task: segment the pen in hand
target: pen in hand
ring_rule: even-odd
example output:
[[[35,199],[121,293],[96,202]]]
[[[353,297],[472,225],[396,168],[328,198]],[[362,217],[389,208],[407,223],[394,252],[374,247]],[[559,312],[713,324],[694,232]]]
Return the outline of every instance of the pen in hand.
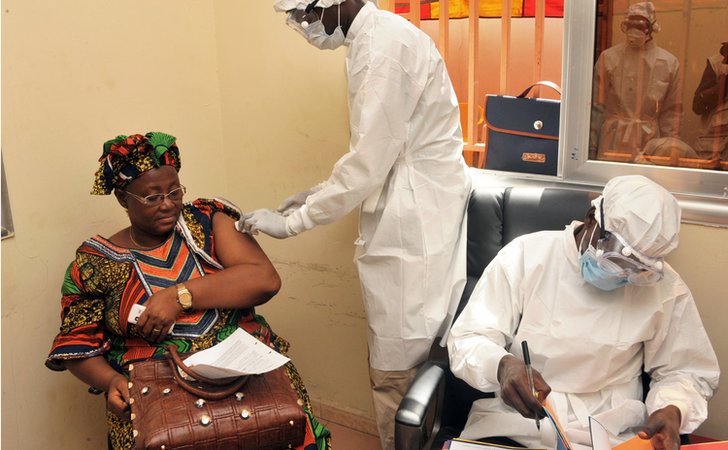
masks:
[[[522,343],[522,348],[524,360],[526,367],[527,376],[529,384],[529,387],[534,397],[538,398],[538,394],[535,388],[533,380],[532,368],[530,358],[527,341],[525,339]],[[541,430],[540,429],[539,411],[536,411],[536,418],[535,420],[537,429]]]

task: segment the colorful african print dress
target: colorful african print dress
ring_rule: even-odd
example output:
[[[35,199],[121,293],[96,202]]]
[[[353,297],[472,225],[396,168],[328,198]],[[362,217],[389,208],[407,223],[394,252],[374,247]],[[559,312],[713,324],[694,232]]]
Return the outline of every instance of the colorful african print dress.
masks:
[[[166,242],[154,249],[138,250],[119,247],[100,236],[89,238],[77,250],[75,259],[67,270],[62,289],[62,308],[60,332],[55,339],[45,365],[53,370],[65,370],[64,360],[103,356],[114,369],[128,377],[127,367],[130,363],[164,355],[165,346],[172,344],[181,352],[197,351],[211,347],[241,328],[284,355],[288,352],[288,343],[273,332],[262,316],[256,314],[253,308],[237,310],[212,309],[191,311],[180,315],[167,339],[158,343],[146,341],[133,324],[127,322],[132,305],[145,303],[151,295],[160,290],[184,281],[214,273],[223,269],[215,255],[215,243],[212,231],[212,216],[219,211],[237,219],[241,212],[233,205],[221,199],[199,199],[184,205],[174,232]],[[330,434],[312,415],[310,401],[304,385],[293,364],[288,362],[287,373],[297,391],[309,420],[304,444],[298,449],[313,450],[330,449]],[[131,424],[107,411],[110,441],[113,449],[128,449],[134,446]]]

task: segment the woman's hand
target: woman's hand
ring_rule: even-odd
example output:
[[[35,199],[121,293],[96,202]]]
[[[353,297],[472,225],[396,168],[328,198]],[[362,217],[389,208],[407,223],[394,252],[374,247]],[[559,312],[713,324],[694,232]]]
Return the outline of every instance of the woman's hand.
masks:
[[[66,368],[76,377],[87,384],[95,388],[100,389],[106,392],[107,402],[107,409],[120,418],[126,420],[130,420],[130,405],[129,401],[130,397],[128,387],[128,381],[126,377],[113,369],[105,359],[101,356],[65,361]]]
[[[129,421],[130,419],[130,405],[129,401],[130,397],[127,378],[123,375],[118,373],[111,378],[108,385],[105,390],[107,393],[107,409],[121,419]]]
[[[148,340],[154,342],[159,342],[166,338],[170,331],[175,321],[182,311],[181,307],[177,301],[177,291],[175,286],[171,286],[155,293],[145,303],[146,308],[141,314],[137,323],[137,326],[143,336]]]

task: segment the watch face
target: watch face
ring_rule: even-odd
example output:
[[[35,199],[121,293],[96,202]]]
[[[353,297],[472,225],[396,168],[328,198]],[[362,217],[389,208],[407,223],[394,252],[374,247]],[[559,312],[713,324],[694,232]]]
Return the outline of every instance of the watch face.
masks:
[[[190,292],[184,287],[178,287],[178,302],[182,305],[183,309],[190,309],[192,305],[192,296]]]

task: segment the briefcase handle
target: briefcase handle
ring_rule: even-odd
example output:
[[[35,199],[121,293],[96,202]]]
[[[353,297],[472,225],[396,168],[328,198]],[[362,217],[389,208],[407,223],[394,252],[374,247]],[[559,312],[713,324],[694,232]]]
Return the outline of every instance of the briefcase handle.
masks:
[[[248,380],[248,375],[237,377],[218,379],[213,379],[200,375],[184,363],[180,357],[175,346],[169,345],[167,348],[166,356],[174,377],[178,385],[191,394],[210,400],[216,400],[225,398],[240,390]],[[201,383],[209,385],[209,387],[199,386],[195,386],[180,375],[179,370],[183,372],[188,376]]]
[[[561,96],[561,89],[556,83],[546,80],[542,80],[544,81],[539,81],[533,84],[524,90],[521,94],[516,97],[519,98],[526,98],[531,89],[539,85],[548,87],[554,90]]]

